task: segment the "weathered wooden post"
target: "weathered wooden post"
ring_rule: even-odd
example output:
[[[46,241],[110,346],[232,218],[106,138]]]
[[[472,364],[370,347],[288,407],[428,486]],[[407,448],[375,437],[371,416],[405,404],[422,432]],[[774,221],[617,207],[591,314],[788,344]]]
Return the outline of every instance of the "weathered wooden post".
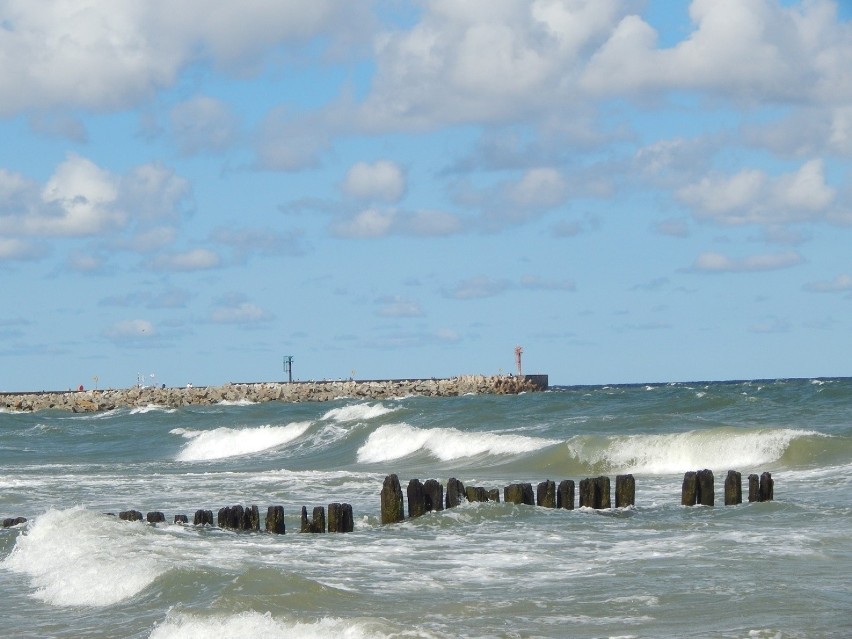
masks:
[[[697,502],[699,505],[714,506],[714,477],[712,471],[708,469],[704,469],[696,472],[696,478],[698,487]]]
[[[621,508],[635,505],[635,480],[632,474],[616,475],[615,490],[615,508]]]
[[[265,528],[267,532],[274,534],[285,534],[286,530],[286,527],[284,519],[284,507],[279,505],[277,506],[268,506],[265,524]]]
[[[609,477],[605,476],[600,476],[595,478],[587,478],[580,481],[579,492],[579,502],[580,507],[587,507],[595,509],[607,509],[611,507],[610,482]]]
[[[213,514],[211,510],[206,510],[200,509],[195,512],[193,521],[194,525],[207,525],[214,526]]]
[[[465,499],[466,492],[463,483],[459,480],[455,478],[450,478],[447,483],[446,494],[446,508],[451,508],[459,506]]]
[[[685,506],[692,506],[696,505],[698,492],[697,475],[695,471],[689,471],[685,473],[682,485],[682,499],[681,504]]]
[[[426,512],[433,511],[442,511],[444,508],[444,498],[443,485],[435,479],[430,479],[423,483],[424,502]]]
[[[748,486],[749,490],[748,495],[748,502],[760,502],[759,481],[759,477],[755,474],[750,474],[748,477]]]
[[[3,528],[7,528],[15,526],[27,522],[27,518],[23,517],[15,517],[11,518],[3,518]]]
[[[351,505],[347,503],[332,503],[328,505],[328,533],[342,533],[353,532],[354,528],[354,519]]]
[[[759,497],[761,502],[772,501],[774,500],[774,480],[769,472],[765,472],[761,474],[759,484]]]
[[[574,502],[575,484],[573,480],[562,480],[559,484],[557,490],[557,508],[573,510],[574,508]]]
[[[741,473],[733,470],[728,470],[724,486],[724,502],[726,506],[731,505],[737,505],[742,503],[742,490]]]
[[[499,489],[495,488],[488,490],[488,501],[491,501],[499,503],[500,501],[500,493]]]
[[[177,514],[175,515],[174,516],[174,524],[188,524],[188,519],[187,515],[183,514]]]
[[[384,481],[380,497],[381,509],[381,524],[395,523],[404,520],[404,510],[402,489],[396,474],[387,475]]]
[[[466,498],[468,502],[488,502],[488,491],[483,487],[467,487],[465,491]]]
[[[424,487],[420,480],[415,478],[410,480],[407,488],[408,514],[409,518],[413,518],[421,516],[426,513],[426,503]],[[331,519],[331,514],[329,511],[329,519]]]
[[[241,530],[256,531],[260,531],[260,519],[258,506],[254,505],[250,505],[245,507],[243,514],[243,519],[240,526]]]
[[[531,483],[518,483],[508,485],[504,487],[504,500],[506,503],[531,505],[535,505],[535,498]]]
[[[158,511],[154,511],[146,513],[146,518],[147,522],[153,524],[165,522],[165,517],[163,513]]]
[[[323,506],[314,507],[312,519],[308,519],[307,512],[307,508],[303,505],[301,512],[301,526],[300,531],[303,533],[326,533],[325,518],[325,510]]]
[[[538,484],[536,491],[536,504],[541,507],[551,508],[555,508],[557,500],[556,495],[556,483],[549,479]]]
[[[143,521],[143,516],[141,512],[136,510],[128,510],[119,512],[119,519],[129,521]]]

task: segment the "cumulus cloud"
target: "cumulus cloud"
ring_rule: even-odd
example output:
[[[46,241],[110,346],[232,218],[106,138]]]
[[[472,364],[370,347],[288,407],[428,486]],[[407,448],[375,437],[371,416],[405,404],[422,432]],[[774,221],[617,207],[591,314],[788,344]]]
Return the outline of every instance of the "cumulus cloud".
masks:
[[[0,197],[5,201],[0,207],[0,225],[9,235],[48,237],[88,237],[111,234],[134,225],[143,225],[162,218],[173,219],[179,216],[181,204],[189,193],[188,182],[160,164],[148,164],[134,167],[126,175],[117,175],[74,153],[69,153],[42,186],[26,177],[0,169]]]
[[[48,251],[44,244],[31,242],[16,238],[8,238],[0,237],[0,262],[7,261],[19,261],[36,260],[46,255]]]
[[[740,259],[736,259],[716,252],[709,252],[703,253],[697,257],[693,265],[692,270],[700,272],[741,272],[774,270],[792,267],[801,264],[804,260],[800,254],[794,251],[790,251],[782,253],[755,255]]]
[[[825,181],[823,162],[817,158],[803,164],[797,171],[773,177],[761,169],[745,169],[733,175],[712,174],[679,189],[677,196],[679,200],[693,208],[696,217],[727,225],[760,224],[780,224],[829,219],[830,208],[836,199],[836,190]]]
[[[456,214],[437,210],[403,211],[392,209],[369,208],[361,211],[352,216],[333,220],[330,229],[333,235],[344,238],[376,238],[397,235],[424,237],[435,237],[448,236],[463,232],[464,228],[461,219]]]
[[[15,64],[0,64],[0,117],[33,108],[46,110],[56,106],[72,106],[99,110],[123,108],[175,82],[180,71],[195,62],[210,62],[238,73],[252,72],[262,55],[277,45],[305,41],[321,34],[351,40],[355,31],[371,22],[361,18],[365,10],[342,0],[294,0],[284,3],[267,0],[247,0],[238,4],[225,3],[213,5],[202,0],[187,0],[179,3],[157,0],[143,4],[129,0],[90,0],[84,4],[55,0],[39,3],[15,0],[3,4],[0,20],[3,25],[3,37],[0,41],[0,60],[15,60]]]
[[[398,202],[405,192],[406,182],[404,173],[399,165],[394,162],[386,160],[379,160],[374,163],[360,162],[353,165],[347,173],[343,185],[344,192],[348,195],[359,199],[376,200],[387,202]]]

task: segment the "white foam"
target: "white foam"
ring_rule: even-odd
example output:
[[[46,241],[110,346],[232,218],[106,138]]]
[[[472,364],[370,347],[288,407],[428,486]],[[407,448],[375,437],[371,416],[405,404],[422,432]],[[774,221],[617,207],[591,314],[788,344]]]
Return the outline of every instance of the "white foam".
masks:
[[[659,474],[675,473],[704,468],[716,470],[759,467],[780,460],[792,440],[800,437],[820,435],[816,432],[791,429],[764,429],[752,431],[731,431],[727,429],[716,429],[707,431],[692,431],[674,434],[614,436],[604,438],[580,436],[568,440],[566,444],[573,455],[585,463],[602,465],[608,469],[638,473]]]
[[[5,568],[28,576],[36,598],[56,606],[82,606],[99,607],[108,606],[133,597],[154,581],[166,565],[144,552],[144,544],[139,544],[139,536],[146,533],[145,527],[101,516],[78,508],[61,511],[49,511],[33,521],[26,532],[18,538],[11,554],[2,562]]]
[[[180,435],[190,440],[183,448],[175,459],[179,461],[200,461],[227,458],[254,453],[274,448],[292,441],[301,436],[312,425],[310,421],[293,422],[285,426],[276,426],[268,425],[256,427],[236,428],[221,427],[211,430],[198,431],[179,428],[171,430],[172,434]]]
[[[247,399],[242,399],[238,400],[222,400],[216,403],[221,406],[238,406],[236,407],[253,405],[257,403]]]
[[[135,407],[130,410],[130,414],[144,414],[157,411],[167,413],[172,413],[176,412],[176,409],[166,406],[153,404],[149,404],[144,406]]]
[[[337,422],[360,421],[376,418],[389,413],[394,412],[395,408],[388,408],[380,403],[372,404],[353,404],[329,410],[322,417],[323,420],[332,420]]]
[[[313,622],[302,622],[273,617],[269,612],[263,613],[249,611],[236,614],[204,616],[182,613],[170,613],[167,619],[157,626],[149,635],[150,639],[207,639],[212,636],[235,637],[239,636],[290,639],[325,639],[329,637],[338,637],[342,639],[387,639],[400,636],[428,638],[435,636],[427,632],[408,629],[402,634],[397,628],[391,628],[387,622],[365,619],[342,619],[325,617]]]
[[[499,434],[484,432],[464,432],[450,428],[421,429],[404,423],[383,425],[375,430],[357,452],[358,461],[362,463],[372,463],[393,460],[408,456],[422,449],[442,461],[447,461],[484,454],[495,455],[520,454],[538,450],[559,442],[554,440],[517,435]]]

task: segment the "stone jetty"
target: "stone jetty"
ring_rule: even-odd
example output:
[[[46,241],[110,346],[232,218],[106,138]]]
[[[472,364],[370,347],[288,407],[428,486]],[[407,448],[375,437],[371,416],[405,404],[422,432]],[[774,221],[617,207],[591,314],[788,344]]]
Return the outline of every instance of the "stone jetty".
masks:
[[[452,378],[281,382],[232,383],[220,386],[154,387],[136,387],[120,389],[57,392],[0,393],[0,408],[13,411],[57,410],[84,413],[154,405],[174,408],[189,405],[208,405],[226,402],[265,402],[269,401],[296,402],[327,401],[340,398],[369,399],[379,400],[411,396],[427,396],[442,397],[472,394],[513,394],[548,390],[548,375],[463,375]]]

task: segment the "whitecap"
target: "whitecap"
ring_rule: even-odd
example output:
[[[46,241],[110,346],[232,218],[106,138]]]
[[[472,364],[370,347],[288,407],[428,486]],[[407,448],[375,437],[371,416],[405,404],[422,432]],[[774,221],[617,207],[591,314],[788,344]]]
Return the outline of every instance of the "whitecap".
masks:
[[[361,421],[376,418],[395,411],[395,408],[390,408],[378,403],[372,405],[364,403],[365,404],[352,404],[327,411],[322,417],[323,420],[332,420],[338,422]]]
[[[234,428],[222,427],[211,430],[192,430],[177,428],[169,431],[173,434],[179,435],[189,440],[176,457],[176,461],[202,461],[246,455],[274,448],[293,441],[305,433],[311,425],[310,420],[301,422],[293,422],[285,426],[276,426],[268,425],[256,427]]]
[[[403,458],[422,449],[442,461],[447,461],[484,454],[495,455],[511,455],[531,452],[558,443],[554,440],[519,435],[499,434],[484,432],[464,432],[451,428],[421,429],[405,423],[383,425],[375,430],[357,452],[358,461],[362,463],[374,463]]]

